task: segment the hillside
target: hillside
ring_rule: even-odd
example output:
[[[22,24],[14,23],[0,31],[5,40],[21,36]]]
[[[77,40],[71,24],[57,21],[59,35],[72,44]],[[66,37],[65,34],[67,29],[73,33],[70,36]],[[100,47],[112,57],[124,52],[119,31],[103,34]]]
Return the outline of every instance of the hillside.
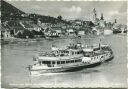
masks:
[[[47,16],[36,14],[29,14],[28,18],[36,22],[37,22],[38,18],[42,23],[53,23],[51,24],[61,23],[70,24],[70,23],[62,19],[57,18],[49,16]]]
[[[1,1],[1,13],[2,21],[7,20],[9,20],[15,18],[20,18],[22,14],[24,14],[26,13],[18,9],[14,6],[2,0]]]
[[[61,19],[63,18],[57,18],[49,16],[47,16],[36,14],[27,14],[24,12],[18,9],[14,6],[5,1],[2,0],[1,3],[1,14],[2,20],[3,22],[7,20],[7,21],[11,20],[15,20],[19,19],[22,20],[24,18],[30,19],[36,23],[37,23],[38,18],[39,20],[40,18],[41,22],[46,23],[55,23],[53,24],[57,23],[61,23],[59,22],[63,23],[68,24],[70,23],[64,20]],[[26,16],[24,17],[21,15],[26,14]]]

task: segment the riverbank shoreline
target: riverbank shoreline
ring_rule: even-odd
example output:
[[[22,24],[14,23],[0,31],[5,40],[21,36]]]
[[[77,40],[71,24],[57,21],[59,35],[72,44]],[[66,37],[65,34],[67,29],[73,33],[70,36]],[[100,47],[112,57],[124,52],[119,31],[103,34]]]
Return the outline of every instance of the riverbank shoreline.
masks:
[[[117,34],[103,35],[97,35],[87,34],[89,35],[75,36],[69,36],[55,37],[39,38],[30,38],[26,39],[16,38],[11,38],[1,39],[0,42],[1,46],[5,45],[16,44],[25,44],[23,43],[27,44],[25,43],[31,43],[29,44],[33,43],[47,41],[53,41],[58,40],[71,39],[71,40],[75,39],[73,40],[78,39],[93,39],[98,37],[102,37],[115,35],[116,37],[116,35],[119,36],[127,36],[127,34]]]
[[[25,43],[29,42],[29,43],[33,42],[37,42],[47,40],[54,41],[52,40],[65,39],[73,39],[80,38],[84,38],[91,39],[89,38],[99,37],[95,35],[84,35],[82,36],[69,36],[57,37],[51,38],[53,37],[45,38],[35,38],[31,39],[31,38],[26,39],[16,38],[11,38],[1,39],[0,41],[1,45],[12,44]]]

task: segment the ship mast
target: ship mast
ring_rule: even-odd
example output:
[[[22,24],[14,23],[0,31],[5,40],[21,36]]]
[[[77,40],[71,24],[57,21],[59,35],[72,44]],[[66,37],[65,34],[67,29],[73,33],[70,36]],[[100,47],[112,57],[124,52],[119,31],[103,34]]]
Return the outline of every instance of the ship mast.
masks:
[[[101,40],[100,38],[99,47],[101,51]]]

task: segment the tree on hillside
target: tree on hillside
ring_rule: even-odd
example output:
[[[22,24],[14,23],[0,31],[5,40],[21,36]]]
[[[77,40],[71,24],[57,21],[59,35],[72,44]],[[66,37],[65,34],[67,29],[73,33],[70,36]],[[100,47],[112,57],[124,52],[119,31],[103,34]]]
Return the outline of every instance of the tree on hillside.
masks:
[[[18,38],[23,38],[23,36],[21,32],[17,32],[19,33],[15,36]]]
[[[44,37],[44,33],[41,31],[40,30],[38,34],[42,36],[43,37]]]
[[[38,32],[34,30],[32,30],[31,33],[35,35],[38,35]]]
[[[44,33],[41,31],[37,31],[33,30],[30,32],[34,35],[41,35],[39,36],[44,37]]]
[[[30,37],[28,38],[33,38],[34,36],[34,34],[30,33],[32,32],[28,30],[24,30],[23,33],[23,37],[25,38]]]
[[[91,20],[89,24],[90,27],[94,27],[94,24]]]
[[[58,20],[62,20],[62,16],[60,14],[57,18]]]

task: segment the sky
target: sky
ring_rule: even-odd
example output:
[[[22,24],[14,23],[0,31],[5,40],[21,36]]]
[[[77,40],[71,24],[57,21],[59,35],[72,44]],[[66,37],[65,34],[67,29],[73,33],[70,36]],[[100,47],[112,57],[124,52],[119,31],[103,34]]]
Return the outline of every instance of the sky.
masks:
[[[6,1],[8,2],[21,10],[27,13],[37,13],[43,15],[57,17],[59,15],[60,15],[64,18],[62,19],[79,19],[88,20],[92,20],[93,8],[95,8],[97,12],[97,16],[100,18],[102,12],[104,16],[104,18],[107,22],[109,21],[114,22],[114,19],[117,19],[117,22],[123,24],[127,24],[127,2],[125,1]]]

